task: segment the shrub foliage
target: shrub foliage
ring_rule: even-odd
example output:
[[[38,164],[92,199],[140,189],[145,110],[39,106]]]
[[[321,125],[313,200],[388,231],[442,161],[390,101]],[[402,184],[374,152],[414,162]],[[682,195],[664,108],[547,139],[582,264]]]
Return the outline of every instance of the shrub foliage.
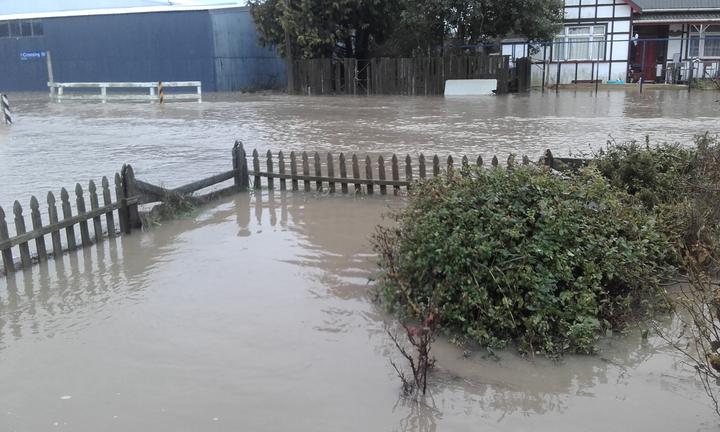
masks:
[[[383,271],[378,291],[387,304],[401,312],[412,315],[418,304],[438,311],[441,326],[491,348],[501,348],[514,341],[522,351],[557,355],[567,352],[592,353],[597,338],[606,330],[620,327],[637,306],[654,304],[660,290],[659,284],[668,267],[670,247],[666,236],[656,229],[655,218],[630,193],[614,186],[594,168],[576,174],[558,175],[538,167],[517,167],[511,170],[467,169],[418,184],[411,194],[407,207],[393,215],[396,223],[389,227],[379,227],[373,239]]]
[[[717,228],[720,224],[720,147],[717,138],[706,134],[695,138],[695,147],[685,147],[675,144],[664,144],[656,146],[642,145],[633,142],[609,147],[596,155],[595,164],[601,173],[614,185],[637,197],[644,203],[646,210],[656,216],[659,228],[672,244],[678,261],[683,268],[688,258],[696,260],[698,265],[707,266],[720,257],[720,232]]]

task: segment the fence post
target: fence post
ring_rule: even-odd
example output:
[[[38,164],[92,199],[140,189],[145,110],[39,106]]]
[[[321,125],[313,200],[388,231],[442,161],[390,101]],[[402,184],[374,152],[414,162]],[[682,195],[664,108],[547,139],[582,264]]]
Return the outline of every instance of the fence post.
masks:
[[[109,186],[109,182],[107,177],[103,176],[102,181],[103,196],[103,200],[104,206],[109,206],[112,202]],[[106,212],[106,220],[107,226],[108,236],[112,238],[116,235],[115,231],[114,216],[112,211]]]
[[[69,195],[66,189],[62,187],[61,192],[61,204],[63,215],[63,220],[70,219],[72,216],[72,211],[69,200]],[[76,241],[74,227],[73,225],[69,225],[66,229],[66,235],[68,247],[69,250],[73,250],[76,249]]]
[[[121,175],[117,172],[115,175],[116,198],[118,201],[119,209],[118,207],[119,221],[120,229],[121,233],[130,234],[130,229],[128,225],[127,202],[125,196],[123,183]]]
[[[392,179],[395,183],[393,186],[393,191],[395,195],[399,195],[398,194],[400,190],[400,186],[396,183],[399,182],[399,171],[397,155],[393,154],[391,160],[391,171]]]
[[[131,165],[127,165],[123,167],[123,178],[124,198],[127,200],[134,198],[138,198],[140,194],[139,190],[135,181],[134,171]],[[128,234],[132,228],[142,228],[142,223],[139,214],[137,202],[133,203],[127,202],[127,212]]]
[[[272,190],[274,187],[273,167],[272,154],[271,150],[268,150],[266,154],[266,162],[268,178],[268,189]]]
[[[79,182],[78,184],[77,182],[75,190],[76,198],[76,203],[78,215],[82,217],[85,215],[86,211],[85,201],[83,195],[83,190]],[[80,227],[81,241],[84,247],[91,245],[92,243],[90,239],[88,221],[85,219],[79,222]]]
[[[385,181],[386,179],[386,174],[385,170],[384,159],[382,155],[381,154],[378,158],[378,176],[380,181]],[[380,187],[380,192],[382,195],[386,195],[387,191],[387,187],[385,184],[381,184]]]
[[[95,211],[100,207],[99,200],[95,183],[93,180],[90,180],[88,189],[90,197],[91,210]],[[93,225],[95,237],[95,241],[98,242],[102,239],[103,235],[101,217],[98,215],[93,218]]]
[[[346,161],[344,154],[341,152],[339,156],[339,168],[341,179],[345,179],[347,178],[347,174]],[[344,181],[342,182],[341,183],[341,189],[342,193],[348,193],[348,184]]]
[[[234,182],[235,186],[239,188],[242,191],[247,190],[249,185],[249,178],[246,154],[244,147],[241,141],[237,140],[235,143],[232,150],[233,170],[235,171]]]
[[[358,179],[360,179],[360,173],[359,168],[358,159],[356,154],[353,154],[352,159],[352,168],[353,178],[357,180]],[[355,188],[355,193],[361,193],[362,191],[361,185],[360,183],[356,183],[354,184]]]
[[[373,194],[374,190],[373,184],[372,181],[373,177],[372,170],[372,162],[370,156],[366,156],[365,164],[366,172],[366,179],[371,181],[367,186],[367,194]]]
[[[692,58],[689,62],[688,81],[688,93],[690,93],[692,88],[692,84],[694,77],[694,69],[695,65]]]
[[[291,151],[290,156],[290,160],[291,176],[292,180],[291,181],[292,189],[293,191],[297,191],[299,190],[297,177],[297,159],[296,155],[294,151]]]
[[[52,192],[48,192],[47,198],[48,210],[48,217],[50,225],[57,224],[59,220],[58,215],[56,204],[56,198]],[[53,247],[53,254],[55,258],[62,256],[62,247],[61,236],[59,231],[52,231],[51,236]]]
[[[21,204],[17,201],[15,201],[14,206],[15,222],[16,232],[18,236],[26,233],[26,227]],[[27,241],[19,245],[22,267],[29,268],[32,263],[29,247]]]
[[[279,173],[281,176],[279,181],[280,185],[280,190],[285,192],[286,188],[286,179],[283,177],[286,173],[285,161],[283,152],[279,151],[278,155]]]
[[[261,188],[261,183],[260,168],[259,155],[257,149],[253,149],[253,158],[254,180],[254,189],[257,189],[256,190]]]
[[[335,193],[336,189],[336,185],[334,181],[333,182],[334,176],[334,161],[331,153],[327,153],[327,169],[328,177],[330,178],[329,185],[329,192],[331,193]]]
[[[308,156],[306,151],[303,151],[302,156],[302,166],[303,176],[305,177],[304,182],[304,191],[307,191],[306,192],[311,190],[311,183],[308,179],[310,173]]]
[[[548,149],[547,149],[541,160],[541,165],[544,165],[550,168],[554,167],[554,158],[552,152]]]
[[[8,274],[15,271],[14,261],[12,254],[12,249],[10,247],[1,250],[2,259],[4,266],[6,274]],[[5,213],[1,206],[0,209],[0,242],[4,241],[9,239],[9,234],[7,224],[5,218]]]
[[[39,208],[39,203],[36,197],[32,196],[30,201],[31,215],[31,219],[33,230],[38,230],[42,229],[42,221]],[[42,235],[38,235],[35,240],[37,254],[40,261],[47,261],[47,251],[44,236]]]
[[[320,157],[318,152],[314,152],[314,162],[315,176],[319,178],[322,176],[321,166],[321,162]],[[318,180],[316,182],[316,190],[321,192],[322,188],[322,181]]]

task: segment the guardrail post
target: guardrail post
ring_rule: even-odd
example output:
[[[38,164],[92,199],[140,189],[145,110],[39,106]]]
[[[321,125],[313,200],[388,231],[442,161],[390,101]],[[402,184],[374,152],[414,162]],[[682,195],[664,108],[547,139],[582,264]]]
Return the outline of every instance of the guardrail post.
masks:
[[[236,141],[232,151],[233,164],[233,168],[235,171],[234,184],[242,191],[246,191],[249,187],[249,173],[246,153],[242,141]]]

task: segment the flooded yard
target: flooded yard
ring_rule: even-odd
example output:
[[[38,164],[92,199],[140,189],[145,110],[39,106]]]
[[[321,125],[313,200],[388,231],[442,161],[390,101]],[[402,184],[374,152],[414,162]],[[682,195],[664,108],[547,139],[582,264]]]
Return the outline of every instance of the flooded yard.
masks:
[[[506,351],[499,359],[485,358],[482,351],[468,356],[442,338],[434,347],[438,362],[427,404],[415,404],[400,398],[400,383],[388,361],[397,354],[385,332],[385,322],[392,322],[371,300],[369,280],[376,272],[368,237],[384,212],[401,204],[397,198],[335,196],[277,192],[260,196],[244,194],[220,202],[189,217],[72,254],[9,279],[0,279],[0,383],[0,429],[4,431],[214,431],[246,430],[261,431],[434,431],[457,430],[517,431],[678,431],[715,430],[716,420],[692,372],[657,338],[643,342],[638,332],[606,339],[598,356],[568,357],[560,362],[524,359]]]
[[[688,142],[698,133],[720,133],[720,108],[717,92],[647,91],[643,93],[608,90],[595,95],[588,90],[478,98],[344,97],[321,97],[253,96],[230,94],[209,94],[204,103],[140,104],[51,103],[45,94],[10,95],[17,123],[10,128],[0,127],[0,206],[7,208],[17,198],[26,203],[32,193],[43,197],[48,191],[113,174],[125,163],[132,163],[139,178],[174,186],[231,168],[230,149],[236,139],[242,140],[248,150],[293,150],[376,153],[461,155],[505,158],[511,153],[526,154],[536,160],[548,147],[559,155],[599,148],[609,140],[642,140],[648,132],[654,140]]]
[[[491,358],[483,349],[466,353],[442,337],[432,348],[438,361],[426,403],[414,403],[400,397],[401,386],[389,359],[399,357],[385,330],[395,320],[372,301],[372,282],[377,270],[369,238],[386,211],[403,205],[403,198],[262,191],[232,196],[169,223],[98,244],[0,280],[0,431],[332,431],[436,431],[459,430],[508,431],[716,431],[718,421],[694,372],[657,336],[642,340],[639,328],[604,339],[597,356],[569,356],[558,362],[540,358],[530,361],[509,350]],[[690,143],[695,133],[720,133],[720,105],[717,93],[605,91],[596,96],[587,90],[476,99],[410,98],[312,98],[277,96],[209,95],[203,104],[55,104],[38,94],[12,94],[16,125],[0,128],[0,206],[9,210],[16,198],[27,204],[30,197],[116,173],[123,163],[132,163],[138,178],[171,187],[231,168],[231,144],[238,138],[249,149],[379,153],[505,156],[515,152],[537,158],[548,147],[560,155],[597,149],[608,140],[642,139],[647,132],[656,140]]]

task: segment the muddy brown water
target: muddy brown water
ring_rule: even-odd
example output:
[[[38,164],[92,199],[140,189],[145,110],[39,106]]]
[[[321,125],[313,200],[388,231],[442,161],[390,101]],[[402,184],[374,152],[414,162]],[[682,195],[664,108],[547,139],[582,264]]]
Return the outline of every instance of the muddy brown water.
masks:
[[[368,237],[386,210],[402,205],[402,198],[266,193],[238,195],[161,226],[72,254],[0,281],[0,431],[240,431],[442,431],[453,430],[522,431],[681,431],[715,430],[718,423],[692,371],[657,338],[644,342],[636,332],[603,340],[599,356],[567,357],[561,362],[529,361],[507,351],[496,360],[477,352],[467,357],[443,338],[433,347],[439,366],[432,376],[431,397],[422,405],[399,398],[400,386],[388,359],[396,354],[384,330],[392,319],[373,303],[369,294],[376,269]],[[689,143],[695,133],[720,131],[717,93],[648,92],[643,95],[613,91],[595,96],[582,92],[480,99],[404,98],[292,98],[281,96],[210,95],[204,104],[50,104],[43,95],[11,95],[17,124],[0,128],[0,205],[7,209],[13,202],[114,173],[122,163],[133,163],[140,178],[171,186],[229,169],[231,142],[241,138],[249,148],[377,152],[503,155],[513,152],[538,155],[547,147],[561,154],[597,148],[608,139],[640,139],[650,130],[657,139]]]
[[[194,214],[149,230],[78,252],[0,282],[0,431],[240,431],[461,431],[682,431],[715,430],[717,421],[692,372],[658,338],[643,342],[638,333],[604,339],[599,356],[571,356],[558,363],[540,359],[529,361],[509,352],[500,353],[499,360],[484,357],[481,351],[468,356],[442,338],[433,348],[438,361],[430,386],[432,397],[421,405],[400,398],[400,385],[388,360],[398,357],[385,333],[385,323],[392,321],[371,300],[368,281],[376,271],[368,236],[386,211],[402,204],[398,198],[266,193],[261,195],[243,194],[221,201]]]
[[[241,139],[248,149],[294,150],[373,153],[462,155],[506,158],[511,153],[526,154],[536,160],[547,147],[561,155],[600,148],[609,140],[642,140],[649,132],[653,140],[689,143],[695,133],[720,133],[720,93],[714,92],[650,91],[645,92],[605,91],[595,96],[589,90],[479,98],[371,97],[324,97],[248,96],[233,94],[208,94],[204,103],[176,103],[163,105],[128,103],[51,103],[45,94],[10,94],[16,124],[9,128],[0,125],[0,205],[7,210],[17,198],[26,204],[32,194],[42,197],[49,191],[112,175],[125,163],[132,163],[138,178],[174,186],[231,168],[230,151],[235,139]]]

